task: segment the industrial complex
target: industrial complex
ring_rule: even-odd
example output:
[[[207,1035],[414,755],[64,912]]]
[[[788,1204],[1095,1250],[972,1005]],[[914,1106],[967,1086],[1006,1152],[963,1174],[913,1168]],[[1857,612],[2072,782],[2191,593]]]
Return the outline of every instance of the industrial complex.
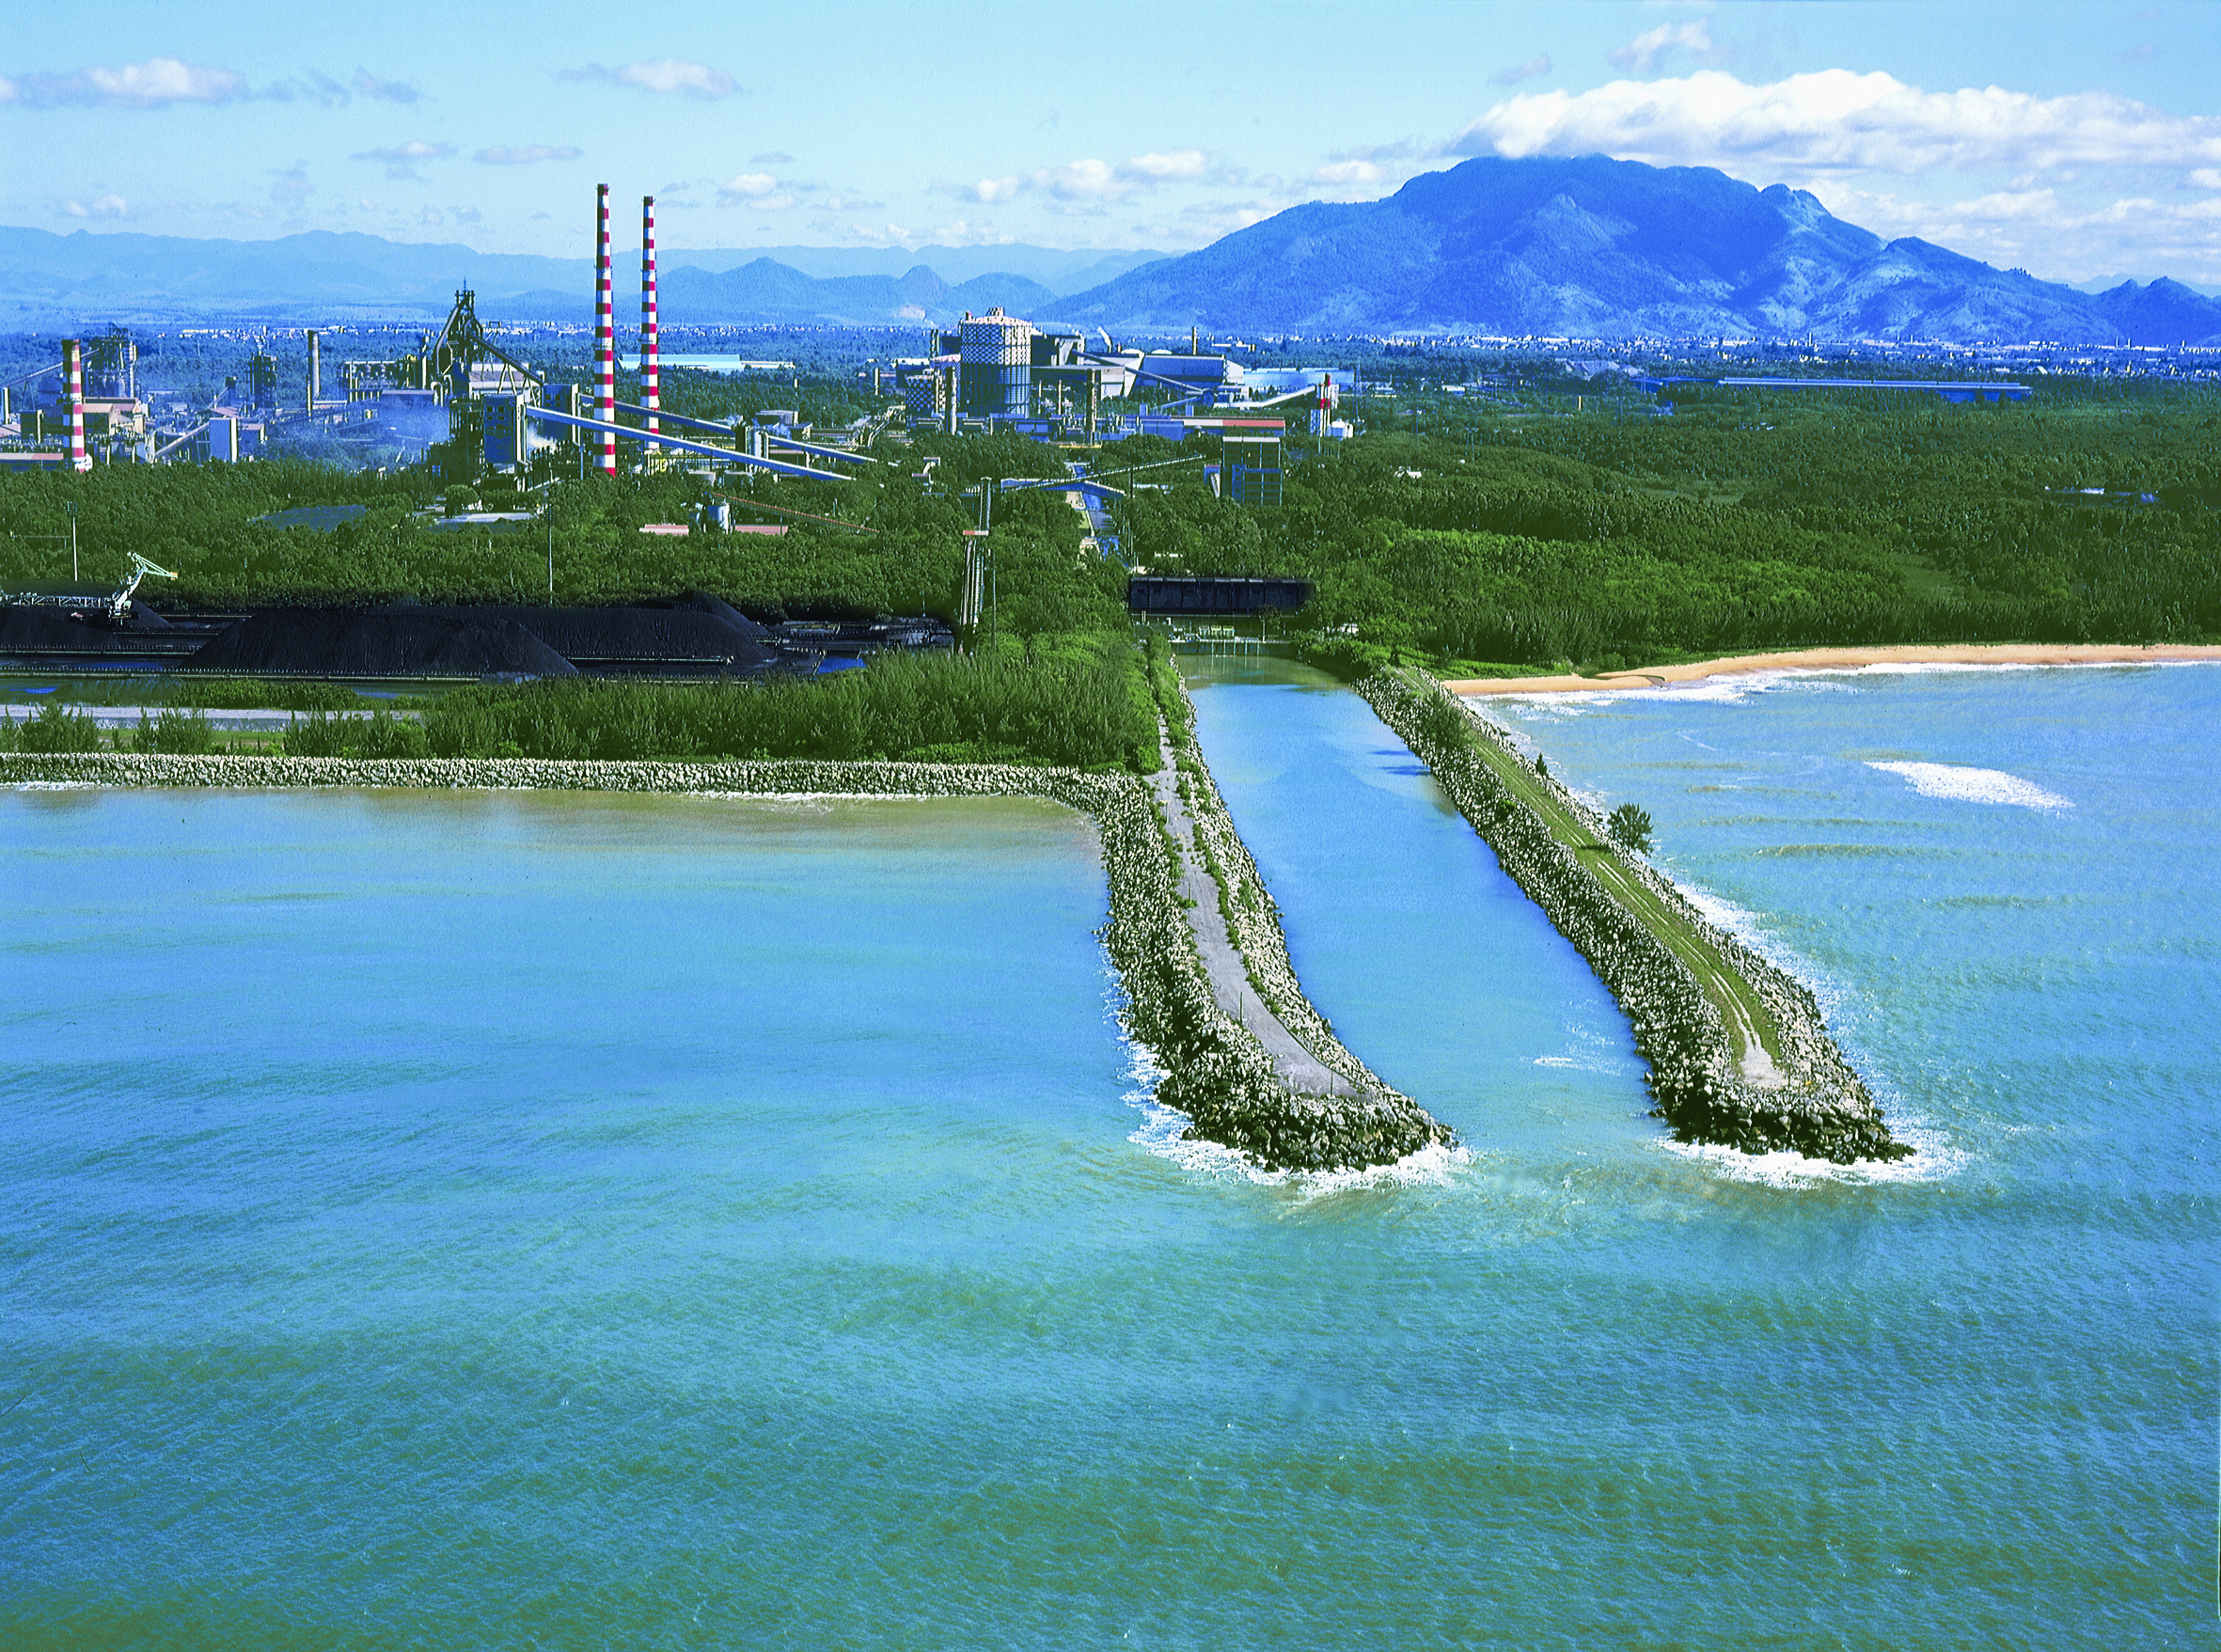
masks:
[[[642,197],[637,403],[620,402],[610,189],[599,185],[595,204],[596,288],[591,382],[559,382],[499,341],[480,320],[472,292],[460,291],[443,327],[396,355],[337,361],[329,395],[320,331],[306,331],[306,372],[299,385],[281,385],[276,357],[258,347],[244,374],[201,406],[172,399],[159,409],[137,383],[137,347],[124,329],[63,342],[58,358],[0,386],[0,468],[87,468],[95,463],[233,463],[256,459],[273,436],[310,425],[382,427],[425,443],[435,434],[494,473],[517,473],[552,448],[573,448],[600,472],[672,464],[830,480],[874,462],[865,450],[880,435],[906,426],[965,433],[1006,432],[1081,449],[1145,433],[1178,439],[1198,430],[1225,440],[1223,474],[1212,472],[1225,497],[1276,504],[1288,412],[1323,436],[1350,433],[1334,412],[1351,375],[1334,369],[1255,370],[1192,341],[1189,352],[1132,349],[993,310],[927,335],[925,354],[895,362],[885,411],[840,430],[814,432],[791,410],[722,424],[675,417],[662,410],[654,198]]]

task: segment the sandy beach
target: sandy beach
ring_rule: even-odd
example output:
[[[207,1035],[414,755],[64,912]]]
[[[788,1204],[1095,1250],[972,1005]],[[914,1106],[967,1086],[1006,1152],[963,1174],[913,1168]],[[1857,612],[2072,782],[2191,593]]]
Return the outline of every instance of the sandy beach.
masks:
[[[1445,682],[1446,688],[1460,695],[1522,694],[1673,686],[1719,676],[1788,669],[1846,669],[1883,664],[1940,664],[2061,666],[2166,661],[2221,661],[2221,646],[2185,645],[2138,646],[1998,644],[1815,649],[1728,657],[1679,665],[1662,665],[1591,677],[1558,675]]]

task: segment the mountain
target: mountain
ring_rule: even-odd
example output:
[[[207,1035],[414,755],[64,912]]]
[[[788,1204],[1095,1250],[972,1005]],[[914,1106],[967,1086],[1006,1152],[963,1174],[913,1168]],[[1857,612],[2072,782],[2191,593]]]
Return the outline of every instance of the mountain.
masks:
[[[1194,253],[1148,265],[1058,303],[1060,320],[1133,330],[1447,332],[1524,336],[1796,336],[2158,343],[2221,341],[2221,303],[2168,280],[2093,295],[1979,262],[1914,237],[1891,242],[1831,215],[1812,194],[1776,185],[1762,190],[1709,168],[1662,168],[1595,156],[1575,159],[1480,157],[1416,179],[1378,202],[1297,206]]]
[[[481,253],[461,244],[396,243],[369,234],[317,231],[252,242],[0,228],[0,316],[28,327],[85,319],[153,321],[213,317],[297,322],[434,319],[447,313],[454,291],[467,283],[479,293],[480,313],[498,319],[591,319],[592,260]],[[897,322],[906,307],[939,321],[996,304],[1036,309],[1060,292],[1095,286],[1162,254],[1009,246],[979,248],[779,249],[791,257],[768,266],[763,252],[661,250],[662,284],[669,304],[697,291],[715,313],[669,312],[672,323],[836,320]],[[635,252],[619,254],[619,305],[638,265]],[[768,273],[780,267],[805,289]],[[764,304],[751,309],[748,293],[760,291]]]
[[[1105,283],[1130,270],[1169,256],[1159,251],[1047,248],[1019,244],[955,247],[935,244],[918,248],[771,246],[750,249],[667,249],[661,254],[666,266],[685,265],[718,273],[764,257],[816,279],[874,275],[900,277],[918,265],[927,266],[948,282],[962,283],[983,275],[1016,275],[1036,282],[1057,295],[1079,291]]]
[[[981,312],[999,305],[1016,314],[1037,314],[1058,300],[1048,288],[1011,274],[982,275],[953,287],[921,264],[901,276],[856,275],[817,279],[765,258],[719,274],[684,267],[659,273],[659,310],[665,324],[780,324],[843,326],[916,326],[953,321],[966,310]],[[480,313],[504,321],[591,322],[591,304],[582,292],[541,290],[505,298],[480,299]]]
[[[219,313],[302,313],[351,320],[366,311],[445,314],[454,290],[467,283],[484,291],[519,291],[536,288],[579,288],[591,293],[592,260],[487,254],[458,244],[405,244],[360,233],[307,232],[267,241],[240,242],[118,233],[56,235],[28,228],[0,228],[0,312],[43,311],[58,316],[175,317]]]

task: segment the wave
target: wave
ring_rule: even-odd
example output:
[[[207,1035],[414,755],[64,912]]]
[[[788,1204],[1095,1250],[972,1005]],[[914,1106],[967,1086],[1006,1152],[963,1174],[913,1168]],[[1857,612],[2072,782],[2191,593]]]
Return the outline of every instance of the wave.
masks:
[[[1893,1118],[1887,1120],[1893,1138],[1914,1149],[1909,1156],[1897,1161],[1857,1160],[1848,1165],[1809,1157],[1789,1149],[1751,1156],[1730,1146],[1661,1140],[1661,1149],[1698,1164],[1732,1181],[1793,1189],[1822,1183],[1874,1184],[1934,1183],[1958,1175],[1969,1161],[1969,1155],[1949,1145],[1940,1134],[1920,1125]]]
[[[1926,762],[1868,762],[1866,766],[1902,777],[1920,795],[1989,805],[2014,806],[2045,810],[2073,808],[2072,801],[2004,771]]]

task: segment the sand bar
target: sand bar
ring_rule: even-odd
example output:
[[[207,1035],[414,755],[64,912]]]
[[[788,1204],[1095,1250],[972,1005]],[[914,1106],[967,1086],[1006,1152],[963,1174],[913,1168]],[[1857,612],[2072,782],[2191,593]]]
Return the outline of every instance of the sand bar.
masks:
[[[2191,645],[2001,644],[1827,648],[1728,657],[1679,665],[1662,665],[1585,678],[1569,674],[1501,679],[1447,681],[1443,685],[1456,694],[1473,696],[1667,687],[1714,677],[1776,670],[1853,669],[1873,665],[1935,664],[2064,666],[2172,661],[2221,661],[2221,646]]]

